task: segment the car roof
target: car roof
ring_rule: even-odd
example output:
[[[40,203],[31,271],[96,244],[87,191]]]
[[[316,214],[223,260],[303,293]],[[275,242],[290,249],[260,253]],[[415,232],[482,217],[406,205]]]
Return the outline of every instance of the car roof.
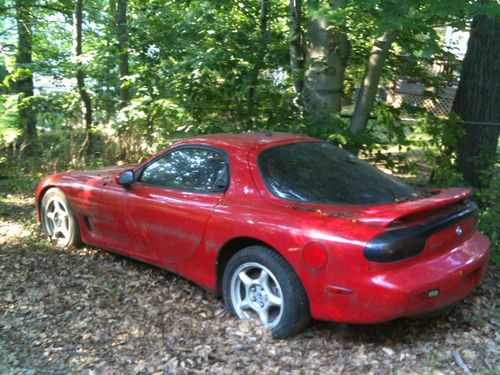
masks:
[[[274,143],[282,143],[302,141],[316,141],[318,140],[304,135],[280,132],[246,132],[244,133],[223,133],[206,135],[193,137],[179,142],[179,144],[191,144],[202,143],[226,148],[251,149],[258,146]]]

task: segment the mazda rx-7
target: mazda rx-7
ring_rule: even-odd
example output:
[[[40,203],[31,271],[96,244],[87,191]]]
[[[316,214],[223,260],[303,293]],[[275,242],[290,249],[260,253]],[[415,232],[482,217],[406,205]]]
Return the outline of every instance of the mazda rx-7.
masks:
[[[385,173],[336,146],[310,137],[283,133],[244,133],[201,136],[180,141],[137,166],[61,173],[46,177],[35,190],[38,217],[47,236],[57,244],[66,247],[83,243],[98,247],[152,264],[178,274],[204,287],[220,292],[230,313],[242,319],[255,319],[270,329],[276,338],[288,336],[301,331],[312,317],[321,320],[357,323],[376,323],[400,317],[435,312],[459,302],[480,282],[488,261],[490,241],[476,229],[478,207],[469,199],[470,189],[456,188],[427,190],[415,188]]]

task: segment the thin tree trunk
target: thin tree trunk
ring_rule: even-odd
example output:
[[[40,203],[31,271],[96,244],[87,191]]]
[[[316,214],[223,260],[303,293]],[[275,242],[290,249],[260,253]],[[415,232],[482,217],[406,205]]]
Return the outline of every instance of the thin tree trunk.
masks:
[[[114,114],[114,98],[115,96],[114,89],[116,85],[116,76],[113,71],[115,67],[114,38],[116,27],[116,0],[108,0],[108,7],[109,5],[106,21],[107,26],[105,32],[107,57],[106,55],[106,89],[104,99],[105,112],[106,112],[105,122],[108,124]]]
[[[255,101],[256,87],[258,83],[258,76],[264,63],[264,58],[267,48],[268,40],[267,29],[270,6],[270,0],[261,0],[261,3],[259,15],[259,45],[253,68],[250,75],[249,86],[247,96],[247,104],[248,118],[247,125],[250,129],[253,124],[253,120]]]
[[[500,123],[500,22],[493,17],[481,16],[476,16],[473,20],[466,54],[464,58],[458,89],[452,107],[452,111],[459,115],[463,120],[471,123],[464,125],[465,134],[458,144],[457,163],[458,170],[463,173],[465,181],[475,187],[487,187],[492,176],[483,176],[494,164],[497,159],[496,153],[500,128],[499,126],[484,126],[476,123]]]
[[[396,36],[396,32],[392,30],[387,30],[381,37],[377,39],[371,50],[364,76],[358,95],[356,102],[354,113],[351,120],[350,129],[351,133],[356,133],[366,127],[370,111],[374,103],[385,61],[389,53],[391,46],[394,41]]]
[[[29,154],[34,152],[37,137],[36,118],[32,105],[34,94],[34,90],[33,77],[31,69],[32,57],[32,19],[29,8],[33,3],[28,0],[16,0],[16,19],[18,43],[16,57],[16,68],[24,70],[15,85],[15,90],[19,97],[18,126],[22,133],[22,142],[21,149]]]
[[[120,107],[122,108],[128,105],[130,98],[130,92],[128,79],[129,73],[129,63],[128,40],[127,6],[127,0],[116,0],[116,24],[118,48],[119,67],[119,79],[121,83],[120,88]]]
[[[116,0],[108,0],[109,8],[106,20],[107,25],[105,37],[106,37],[107,56],[106,61],[106,76],[105,107],[105,114],[106,112],[105,122],[108,124],[114,114],[114,93],[112,87],[114,88],[116,84],[116,75],[114,75],[113,70],[115,66],[115,56],[113,52],[114,42],[113,38],[116,27],[115,23],[116,19]]]
[[[294,83],[295,91],[299,97],[302,94],[304,86],[304,77],[305,55],[304,37],[302,27],[302,0],[290,0],[289,6],[290,16],[290,33],[289,40],[290,62],[292,78]]]
[[[308,39],[306,51],[306,65],[307,63],[305,82],[306,109],[305,118],[308,125],[331,123],[332,115],[340,112],[343,87],[344,76],[350,45],[344,30],[329,23],[326,16],[320,16],[309,20],[308,26]],[[330,9],[342,8],[345,4],[344,0],[329,1]],[[313,1],[312,6],[313,10],[319,6],[318,1]]]
[[[85,87],[85,75],[81,59],[82,51],[82,29],[83,7],[83,0],[76,0],[73,17],[74,34],[73,38],[74,48],[74,56],[76,68],[76,75],[77,85],[84,109],[84,121],[86,134],[86,138],[82,148],[89,152],[92,145],[92,112],[91,99]]]

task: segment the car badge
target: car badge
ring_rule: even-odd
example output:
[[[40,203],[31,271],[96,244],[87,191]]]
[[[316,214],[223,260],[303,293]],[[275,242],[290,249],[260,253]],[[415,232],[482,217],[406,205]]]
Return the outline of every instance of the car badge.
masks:
[[[462,226],[457,226],[455,230],[455,231],[457,235],[457,236],[461,236],[463,232],[462,228],[460,227]]]

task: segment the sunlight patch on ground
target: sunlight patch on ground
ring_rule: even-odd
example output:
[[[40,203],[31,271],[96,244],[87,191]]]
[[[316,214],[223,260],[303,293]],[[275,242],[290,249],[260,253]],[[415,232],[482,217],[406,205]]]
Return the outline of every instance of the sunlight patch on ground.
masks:
[[[0,196],[0,202],[7,205],[12,205],[25,207],[30,206],[34,206],[34,198],[32,197],[27,198],[24,196],[20,194],[8,194],[4,196]]]
[[[0,219],[0,244],[4,244],[8,241],[17,240],[21,240],[28,237],[32,235],[31,231],[27,229],[21,224],[12,221]]]

